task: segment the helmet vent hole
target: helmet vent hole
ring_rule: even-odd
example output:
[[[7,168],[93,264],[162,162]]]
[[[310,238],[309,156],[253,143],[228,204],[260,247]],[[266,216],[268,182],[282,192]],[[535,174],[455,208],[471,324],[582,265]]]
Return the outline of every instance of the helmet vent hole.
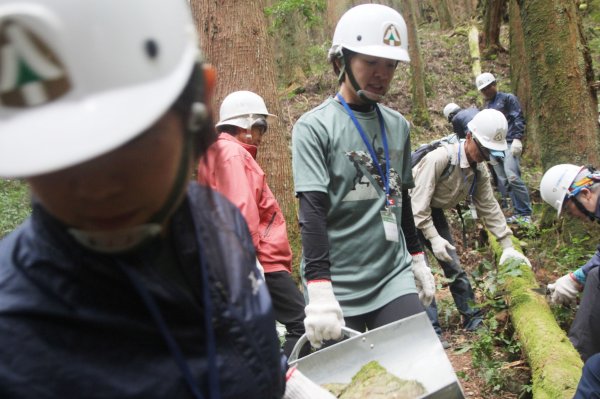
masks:
[[[149,40],[146,40],[145,45],[144,45],[147,56],[151,59],[153,59],[157,58],[159,50],[158,45],[155,40],[151,39],[147,39]]]
[[[356,39],[358,40],[356,41],[361,41],[362,40],[362,36],[360,35],[358,35]]]

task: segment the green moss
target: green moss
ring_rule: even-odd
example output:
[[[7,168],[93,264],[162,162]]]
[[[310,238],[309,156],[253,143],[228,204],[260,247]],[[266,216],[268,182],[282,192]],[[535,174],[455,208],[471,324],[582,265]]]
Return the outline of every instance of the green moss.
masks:
[[[401,379],[390,373],[376,361],[371,361],[363,366],[353,377],[351,382],[345,386],[338,384],[326,384],[324,387],[341,399],[362,399],[366,398],[375,399],[382,399],[392,397],[398,399],[409,399],[419,397],[427,392],[423,385],[417,381]]]
[[[506,262],[499,267],[499,273],[506,275],[503,288],[514,328],[518,335],[528,361],[531,366],[534,398],[569,398],[573,397],[581,372],[583,364],[577,352],[568,339],[565,333],[558,325],[544,297],[532,290],[539,287],[533,272],[528,266],[523,263],[517,266],[520,273],[514,273],[515,265],[511,262]],[[490,244],[496,256],[500,256],[502,249],[494,238],[490,234]],[[517,239],[512,239],[516,249],[520,250]]]

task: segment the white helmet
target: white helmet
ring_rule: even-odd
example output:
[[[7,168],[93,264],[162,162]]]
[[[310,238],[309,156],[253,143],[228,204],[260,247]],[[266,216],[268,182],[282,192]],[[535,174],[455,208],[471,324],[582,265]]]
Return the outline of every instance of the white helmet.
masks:
[[[557,210],[557,217],[561,215],[563,203],[567,195],[572,184],[577,176],[585,167],[571,164],[559,164],[561,165],[556,165],[547,170],[543,176],[540,183],[540,193],[543,200]]]
[[[488,71],[477,76],[476,81],[475,79],[477,89],[480,90],[495,82],[496,80],[493,74],[489,73]]]
[[[455,113],[461,109],[457,104],[453,103],[449,103],[444,107],[443,112],[444,115],[448,120],[449,116],[453,113]]]
[[[247,129],[251,127],[256,116],[261,115],[268,117],[275,117],[275,115],[269,113],[262,97],[255,93],[250,91],[236,91],[225,97],[220,107],[220,119],[216,126],[228,125],[232,125]]]
[[[479,142],[485,147],[493,151],[503,151],[508,148],[506,140],[508,125],[506,118],[500,111],[493,109],[486,109],[477,113],[471,121],[467,125],[468,129]]]
[[[408,37],[406,24],[401,14],[389,7],[378,4],[363,4],[352,8],[343,14],[337,24],[334,34],[330,53],[336,51],[341,47],[362,54],[406,62],[410,61],[408,50]]]
[[[183,90],[199,57],[194,25],[187,2],[168,0],[27,0],[0,0],[0,66],[0,177],[28,177],[60,170],[89,160],[119,147],[144,131],[166,112]]]

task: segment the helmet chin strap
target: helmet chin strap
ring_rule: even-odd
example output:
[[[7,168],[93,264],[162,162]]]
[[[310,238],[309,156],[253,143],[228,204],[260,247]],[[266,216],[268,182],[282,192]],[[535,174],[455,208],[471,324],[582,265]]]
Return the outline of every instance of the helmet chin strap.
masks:
[[[121,254],[133,252],[141,248],[163,232],[169,217],[179,204],[185,191],[189,174],[190,161],[194,158],[193,154],[196,144],[197,133],[202,131],[207,122],[207,109],[203,103],[197,102],[192,104],[191,111],[182,142],[182,154],[174,184],[163,206],[151,217],[147,223],[118,230],[100,231],[91,231],[71,228],[67,230],[77,242],[84,247],[95,252],[107,254]]]
[[[599,223],[600,225],[600,217],[599,217],[594,213],[585,208],[585,207],[575,196],[570,198],[570,200],[574,203],[578,210],[586,216],[590,221]]]
[[[344,80],[344,75],[347,75],[354,90],[358,96],[364,103],[374,105],[379,103],[383,99],[382,95],[377,94],[361,89],[361,88],[356,80],[352,71],[347,62],[346,56],[341,49],[337,57],[340,61],[341,65],[340,72],[338,76],[338,82],[342,83]]]

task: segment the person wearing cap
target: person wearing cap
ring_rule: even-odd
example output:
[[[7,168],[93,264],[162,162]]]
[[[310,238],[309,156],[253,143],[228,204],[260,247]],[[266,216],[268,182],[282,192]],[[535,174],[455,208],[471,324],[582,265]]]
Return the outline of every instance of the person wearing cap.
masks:
[[[240,211],[218,193],[189,181],[197,159],[215,139],[209,108],[216,72],[199,61],[198,43],[188,3],[165,0],[53,0],[0,0],[0,41],[2,48],[0,103],[0,177],[25,179],[32,190],[32,214],[21,226],[0,241],[0,398],[290,398],[334,398],[293,368],[288,369],[278,341],[270,297],[257,268],[252,240]]]
[[[521,177],[520,162],[523,146],[522,142],[525,132],[525,121],[518,98],[513,94],[498,91],[496,79],[493,74],[486,72],[476,76],[476,86],[484,98],[484,109],[497,109],[504,114],[508,122],[508,133],[506,138],[508,146],[503,157],[494,157],[493,168],[499,180],[499,189],[505,188],[510,196],[514,211],[513,215],[506,219],[508,223],[530,223],[532,210],[529,192]]]
[[[503,249],[500,261],[502,263],[511,258],[519,259],[530,265],[529,260],[514,248],[512,242],[512,231],[508,226],[498,203],[493,194],[489,174],[485,162],[498,152],[506,149],[507,120],[501,112],[489,109],[481,111],[469,122],[466,138],[431,151],[413,168],[415,186],[411,191],[413,215],[420,238],[433,254],[442,268],[446,277],[451,280],[450,289],[457,308],[462,316],[463,326],[468,332],[478,328],[482,322],[482,313],[471,305],[475,302],[474,293],[466,272],[462,268],[453,241],[450,228],[444,215],[444,209],[451,209],[464,200],[471,210],[473,218],[481,218],[486,227],[498,240]],[[435,300],[427,311],[438,335],[442,332],[438,320]],[[449,164],[457,165],[448,176],[442,174]]]
[[[365,4],[351,8],[338,20],[328,57],[339,80],[339,92],[299,118],[294,126],[292,136],[292,153],[295,190],[299,199],[299,221],[301,229],[303,252],[301,264],[308,302],[305,323],[308,338],[313,346],[320,347],[323,341],[340,338],[342,325],[360,331],[369,330],[424,311],[423,304],[429,304],[435,292],[434,278],[425,262],[422,248],[416,235],[408,191],[412,187],[409,124],[402,115],[380,104],[392,81],[398,62],[409,62],[406,23],[398,12],[389,7],[376,4]]]
[[[468,131],[467,125],[479,111],[476,107],[471,107],[464,109],[454,103],[449,103],[443,108],[443,113],[448,122],[452,124],[453,131],[460,139],[464,139]]]
[[[277,201],[267,183],[265,173],[256,161],[256,155],[262,139],[268,128],[268,119],[275,116],[269,113],[262,97],[250,91],[237,91],[228,95],[223,101],[220,108],[220,120],[216,125],[219,136],[217,140],[200,160],[197,173],[198,182],[214,189],[221,193],[239,208],[246,219],[256,251],[258,260],[264,269],[265,281],[273,302],[276,319],[286,327],[284,353],[289,356],[297,341],[304,333],[304,298],[292,277],[292,254],[288,239],[285,219]],[[302,355],[311,348],[307,346]]]
[[[569,331],[568,337],[581,355],[582,359],[586,360],[596,353],[600,352],[600,289],[599,279],[600,244],[595,253],[585,265],[573,271],[566,274],[547,287],[550,292],[550,299],[552,303],[562,305],[570,305],[576,303],[578,296],[582,293],[577,312]],[[557,218],[563,213],[592,223],[600,221],[600,173],[590,166],[580,166],[569,164],[560,164],[552,167],[543,175],[540,185],[540,193],[543,200],[557,210]]]

